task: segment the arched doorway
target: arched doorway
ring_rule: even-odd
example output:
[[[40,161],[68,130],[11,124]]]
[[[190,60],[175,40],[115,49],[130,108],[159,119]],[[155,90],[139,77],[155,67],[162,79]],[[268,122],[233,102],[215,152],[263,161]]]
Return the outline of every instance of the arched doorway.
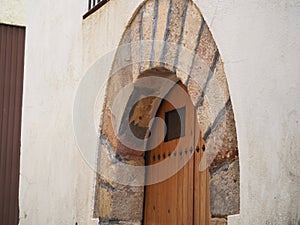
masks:
[[[153,106],[151,99],[141,101],[137,108],[142,111],[151,111],[151,116],[135,114],[135,120],[131,120],[128,115],[132,108],[128,103],[133,99],[141,100],[150,93],[159,93],[158,87],[149,81],[140,86],[135,84],[142,78],[154,76],[168,78],[170,73],[183,83],[195,108],[195,117],[198,123],[202,138],[205,142],[206,150],[202,153],[205,157],[203,168],[209,167],[210,179],[209,184],[210,200],[209,198],[211,224],[218,223],[226,224],[227,215],[239,214],[239,166],[236,134],[234,116],[224,67],[217,46],[209,29],[197,6],[191,1],[173,0],[167,1],[147,0],[137,9],[125,30],[115,55],[106,89],[106,93],[100,129],[100,135],[97,182],[95,188],[95,197],[94,216],[100,219],[100,225],[112,221],[127,224],[140,224],[144,217],[144,188],[140,184],[145,181],[144,166],[145,168],[144,152],[135,150],[147,136],[150,121],[156,112],[157,108]],[[113,120],[117,120],[117,124],[129,124],[136,133],[135,138],[121,126],[114,129]],[[126,86],[131,86],[128,90]],[[123,92],[124,88],[128,92]]]
[[[144,225],[200,225],[209,224],[210,217],[209,202],[209,176],[207,168],[202,171],[199,169],[200,162],[203,158],[203,150],[205,150],[204,142],[200,134],[199,126],[195,112],[195,108],[188,94],[186,86],[179,81],[162,100],[155,117],[162,119],[153,123],[151,131],[151,137],[148,142],[145,163],[147,167],[145,178],[147,183],[152,183],[145,187],[144,218]],[[174,174],[160,182],[155,182],[159,177],[163,177],[171,170]]]

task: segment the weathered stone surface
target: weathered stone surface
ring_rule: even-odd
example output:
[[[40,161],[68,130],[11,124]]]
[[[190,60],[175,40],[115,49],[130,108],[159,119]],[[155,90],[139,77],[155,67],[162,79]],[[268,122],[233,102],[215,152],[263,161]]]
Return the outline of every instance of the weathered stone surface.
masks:
[[[221,121],[219,121],[218,125],[214,131],[212,131],[210,136],[206,143],[206,147],[208,155],[207,159],[210,166],[213,170],[217,169],[219,165],[221,165],[226,162],[230,163],[238,158],[238,150],[236,133],[235,122],[232,107],[229,107]]]
[[[131,73],[132,54],[131,53],[131,31],[129,28],[124,34],[119,46],[118,47],[115,53],[114,60],[110,73],[112,75],[114,75],[119,71],[128,66],[130,66],[130,69],[125,71],[128,73],[128,76],[132,76]]]
[[[199,34],[199,30],[201,26],[202,21],[201,14],[197,10],[195,4],[191,1],[187,10],[186,19],[182,35],[182,41],[180,49],[179,54],[176,73],[181,72],[185,73],[186,76],[191,75],[190,73],[195,61],[194,57],[195,53],[195,49],[197,45],[197,41]],[[182,79],[183,82],[187,79]],[[182,71],[178,71],[178,69],[180,70]]]
[[[210,181],[210,200],[211,214],[214,216],[225,216],[239,213],[240,202],[239,191],[240,184],[239,177],[239,161],[237,160],[229,165],[225,165],[213,174]]]
[[[143,197],[143,192],[139,192],[121,191],[108,186],[101,185],[99,188],[100,204],[98,217],[104,221],[111,219],[121,221],[142,221]]]
[[[100,187],[99,188],[98,192],[101,205],[100,203],[99,207],[99,216],[100,218],[104,218],[108,215],[110,215],[111,209],[111,207],[112,193],[108,190],[104,188]]]
[[[186,4],[190,4],[189,3],[188,1],[177,0],[173,0],[172,3],[172,9],[169,27],[165,28],[169,31],[168,35],[169,34],[167,41],[166,50],[164,59],[166,63],[166,67],[171,70],[173,70],[174,61],[175,61],[178,44],[180,38],[181,32],[182,23],[182,19],[184,15],[184,10],[186,6]]]
[[[205,91],[205,101],[207,101],[209,105],[209,120],[213,123],[218,114],[222,109],[225,105],[229,98],[227,83],[223,84],[224,83],[222,82],[227,80],[222,80],[220,76],[223,74],[218,71],[218,74],[216,70],[215,69],[214,74],[209,82],[208,81],[207,87]],[[221,60],[219,58],[217,65],[221,64]]]
[[[202,20],[201,14],[199,12],[196,5],[192,2],[190,2],[187,13],[186,18],[183,37],[182,44],[184,47],[190,49],[192,52],[195,48],[197,43],[197,39],[199,34],[199,30],[201,26]],[[192,54],[194,53],[193,51]]]
[[[101,129],[103,141],[99,158],[99,174],[96,187],[95,208],[95,216],[101,216],[101,224],[111,224],[140,225],[142,219],[143,199],[144,191],[142,187],[135,187],[129,186],[144,181],[144,170],[137,171],[125,165],[144,166],[143,152],[134,150],[125,146],[118,138],[113,128],[111,108],[117,94],[125,85],[135,82],[150,65],[147,61],[151,58],[152,43],[151,38],[155,38],[153,67],[160,67],[159,61],[161,58],[165,35],[168,32],[168,42],[173,44],[167,46],[164,59],[167,63],[164,68],[172,71],[174,64],[181,32],[183,15],[186,2],[181,0],[173,0],[169,24],[166,28],[170,1],[159,1],[158,14],[155,18],[155,0],[148,0],[136,14],[127,28],[119,45],[131,43],[122,51],[117,51],[112,68],[110,79],[107,86],[105,105]],[[235,124],[231,107],[226,113],[224,119],[219,121],[216,128],[208,139],[206,145],[207,152],[211,150],[217,153],[212,158],[206,157],[212,162],[211,167],[212,178],[210,183],[211,193],[211,211],[214,216],[220,216],[237,213],[239,209],[239,176],[238,161],[232,162],[238,158]],[[193,3],[189,2],[188,10],[182,38],[182,47],[187,49],[180,52],[176,74],[179,79],[186,81],[192,65],[193,55],[196,54],[191,73],[192,78],[189,83],[188,90],[194,104],[198,101],[208,76],[210,67],[217,49],[209,29],[205,23],[199,47],[195,52],[196,43],[202,19],[201,13]],[[229,92],[222,62],[219,58],[214,75],[208,87],[201,110],[197,110],[198,117],[203,135],[213,124],[215,118],[222,107],[229,98]],[[147,118],[142,118],[150,107],[143,107],[154,102],[147,103],[141,102],[131,114],[130,120],[139,138],[145,134],[151,116]],[[211,225],[226,225],[226,219],[213,218]],[[115,183],[119,180],[127,180],[127,185]],[[153,37],[153,26],[157,20],[157,26]],[[120,108],[120,115],[124,112],[126,108]],[[140,59],[145,62],[140,64]],[[141,37],[145,42],[141,43]]]
[[[143,8],[142,28],[141,26],[142,34],[142,39],[143,41],[141,45],[141,55],[142,53],[141,61],[142,59],[141,66],[141,71],[145,71],[145,70],[149,69],[151,55],[152,45],[152,33],[154,21],[154,4],[155,4],[154,0],[149,0],[145,5]]]
[[[102,137],[101,140],[101,148],[99,154],[98,173],[103,180],[111,185],[116,188],[120,189],[124,186],[116,187],[117,184],[128,185],[132,190],[138,188],[144,190],[140,187],[134,187],[139,186],[144,184],[144,158],[142,157],[140,161],[131,160],[125,160],[115,153],[108,141]]]
[[[200,95],[201,95],[202,89],[202,88],[198,82],[192,77],[190,77],[189,80],[188,87],[188,91],[192,101],[194,105],[196,105]]]
[[[125,137],[116,135],[116,131],[117,129],[113,127],[113,123],[112,119],[111,110],[107,108],[104,111],[103,116],[103,120],[102,131],[103,135],[107,137],[112,146],[113,151],[120,156],[128,161],[128,163],[133,162],[134,164],[138,164],[142,165],[143,163],[143,158],[144,152],[142,151],[132,149],[128,147],[123,144]],[[136,148],[134,149],[140,149],[140,146],[135,146]],[[130,143],[133,144],[129,146],[134,146],[135,143]]]
[[[142,216],[142,208],[144,192],[143,184],[144,180],[144,170],[138,166],[134,166],[133,164],[128,164],[124,162],[117,157],[109,144],[108,140],[102,140],[101,144],[102,146],[99,158],[98,173],[96,186],[94,212],[94,216],[105,219],[110,218],[121,220],[134,220],[139,221]],[[134,213],[130,212],[134,209]]]
[[[113,183],[113,182],[98,178],[97,190],[97,194],[96,198],[100,204],[94,206],[98,207],[96,210],[95,215],[100,218],[104,221],[108,219],[120,220],[125,221],[141,221],[142,219],[143,200],[144,196],[144,191],[143,187],[135,187]]]
[[[200,46],[199,46],[197,54],[200,55],[202,60],[210,67],[213,61],[214,56],[217,49],[217,48],[211,33],[206,23],[204,28],[202,36],[200,42]]]
[[[135,78],[139,76],[139,69],[140,51],[140,25],[142,20],[141,19],[141,12],[139,12],[133,20],[130,25],[130,28],[128,28],[131,32],[131,46],[132,64],[132,74],[133,78]]]
[[[227,220],[224,218],[211,218],[210,225],[227,225]]]
[[[143,217],[143,202],[144,196],[143,192],[123,192],[117,191],[112,195],[111,212],[110,217],[112,218],[116,218],[120,220],[129,221],[141,221]]]

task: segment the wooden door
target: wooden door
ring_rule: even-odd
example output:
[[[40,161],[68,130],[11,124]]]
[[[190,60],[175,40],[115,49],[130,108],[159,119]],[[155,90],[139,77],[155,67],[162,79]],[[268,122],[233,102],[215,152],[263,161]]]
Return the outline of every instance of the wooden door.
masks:
[[[165,123],[154,122],[151,137],[148,146],[149,151],[146,154],[146,180],[148,184],[145,188],[144,219],[144,225],[205,225],[209,224],[208,174],[206,169],[204,172],[199,172],[199,163],[203,154],[201,150],[203,144],[199,134],[199,128],[196,122],[195,110],[185,86],[180,81],[170,91],[162,102],[158,110],[156,117],[161,118]]]
[[[21,123],[22,100],[23,80],[24,58],[25,34],[25,28],[22,27],[0,24],[0,224],[7,225],[17,225],[19,220],[19,209],[18,205],[19,181],[20,151]]]

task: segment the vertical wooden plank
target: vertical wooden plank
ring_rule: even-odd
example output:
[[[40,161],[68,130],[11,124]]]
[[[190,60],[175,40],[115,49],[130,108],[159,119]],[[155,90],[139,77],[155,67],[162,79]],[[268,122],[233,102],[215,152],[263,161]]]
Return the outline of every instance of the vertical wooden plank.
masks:
[[[210,209],[210,191],[209,187],[210,179],[210,174],[208,168],[206,171],[206,179],[207,177],[206,182],[206,220],[205,224],[208,225],[210,225],[210,220],[211,216]]]
[[[188,224],[194,224],[194,220],[193,218],[194,214],[193,210],[194,204],[194,169],[194,154],[192,151],[191,156],[191,157],[189,161],[189,166],[188,173],[189,171],[188,177],[189,175],[188,194],[188,200],[189,204],[188,215],[189,219],[188,220]]]
[[[206,156],[202,150],[202,147],[204,143],[202,139],[201,140],[201,135],[199,135],[200,137],[197,142],[198,142],[199,153],[196,152],[195,159],[195,182],[194,213],[195,225],[208,225],[210,222],[209,195],[209,180],[208,169],[201,171],[199,166],[200,164],[206,166]]]
[[[194,210],[193,208],[194,214],[194,225],[200,225],[200,186],[199,167],[201,156],[201,152],[198,150],[197,150],[199,134],[198,135],[199,129],[199,127],[196,118],[196,113],[194,116],[195,122],[194,126],[195,130],[194,143],[195,148],[194,157]]]
[[[165,195],[165,191],[163,187],[163,183],[165,182],[161,182],[153,185],[155,195],[152,197],[156,199],[155,210],[155,224],[163,224],[161,223],[163,219],[164,213],[163,211],[164,207],[162,199]],[[158,148],[157,146],[157,152],[156,156],[160,155],[160,163],[162,160],[161,144]],[[156,177],[157,175],[158,177],[160,172],[162,173],[165,171],[158,171],[156,173]],[[157,188],[154,187],[156,186]]]
[[[5,72],[6,58],[6,46],[7,34],[4,26],[0,24],[0,222],[2,222],[2,218],[4,217],[3,212],[3,208],[4,188],[4,184],[3,186],[4,181],[3,176],[4,178],[4,163],[3,161],[5,157],[5,152],[3,148],[2,147],[2,135],[3,131],[2,127],[3,119],[2,121],[3,115],[4,99],[5,75],[4,77]]]
[[[199,171],[200,174],[200,224],[205,224],[206,218],[206,197],[207,193],[206,186],[206,170],[204,171]],[[201,161],[201,165],[206,160],[205,158],[205,154],[202,153]],[[200,144],[201,142],[198,144],[201,146]],[[199,168],[197,169],[199,170]]]
[[[13,137],[13,164],[12,171],[11,188],[12,190],[10,198],[12,199],[11,210],[10,218],[13,218],[12,224],[18,224],[19,218],[19,209],[18,205],[19,199],[18,197],[19,189],[20,153],[21,140],[20,142],[21,134],[21,123],[22,107],[23,85],[24,64],[25,46],[25,28],[19,28],[18,36],[17,43],[18,41],[17,60],[17,73],[16,82],[15,87],[16,85],[15,105],[14,118],[15,122],[13,132],[14,130]]]
[[[200,206],[201,202],[200,187],[200,182],[199,169],[199,165],[201,157],[201,152],[195,152],[194,159],[195,159],[194,174],[194,225],[200,225]]]
[[[15,191],[11,185],[12,181],[16,178],[13,176],[12,171],[13,163],[15,163],[15,160],[13,156],[13,139],[14,129],[15,117],[14,119],[15,111],[15,107],[16,85],[17,69],[18,61],[17,63],[18,45],[18,35],[19,29],[15,27],[12,27],[12,37],[11,42],[12,40],[11,59],[11,68],[9,78],[9,82],[10,88],[9,92],[8,125],[7,148],[7,155],[6,176],[5,191],[6,189],[5,200],[6,204],[7,220],[7,224],[12,224],[13,220],[11,216],[13,208],[12,204],[14,198],[11,198],[11,192]]]
[[[0,143],[1,145],[2,135],[2,128],[1,130],[2,124],[3,109],[4,99],[4,87],[5,77],[4,75],[5,71],[6,49],[6,45],[7,35],[5,31],[5,27],[2,25],[0,25]],[[1,157],[0,155],[0,159],[1,161]],[[0,187],[1,189],[1,184]],[[2,218],[1,216],[0,218]]]
[[[177,223],[175,224],[182,225],[183,216],[182,213],[183,195],[182,196],[183,191],[182,186],[183,188],[183,169],[182,169],[177,172],[178,185],[177,186],[177,205],[178,209],[177,216]],[[178,156],[178,160],[179,164],[180,164],[182,160],[180,154]],[[182,149],[178,150],[181,151]],[[173,188],[176,189],[176,187]],[[176,191],[175,189],[174,191]]]
[[[180,211],[178,207],[178,196],[177,198],[178,190],[178,186],[180,181],[178,179],[178,174],[176,173],[170,178],[169,179],[169,183],[167,188],[169,189],[168,194],[168,202],[169,200],[168,210],[171,210],[168,212],[169,216],[168,217],[169,219],[167,224],[176,224],[177,220],[177,215]],[[169,149],[171,154],[170,161],[170,167],[169,167],[171,171],[177,171],[178,169],[178,163],[179,157],[178,159],[178,154],[174,154],[176,148],[178,144],[178,140],[172,140],[173,144],[169,146],[168,151]]]
[[[179,225],[188,225],[193,223],[193,177],[194,169],[193,167],[194,161],[192,156],[191,147],[193,151],[194,145],[194,107],[187,92],[186,87],[182,85],[186,93],[183,97],[178,99],[182,100],[186,105],[186,112],[185,125],[186,123],[185,132],[185,136],[180,138],[183,140],[182,153],[184,162],[186,163],[183,168],[183,175],[182,173],[183,183],[182,187],[183,193],[182,198],[183,202],[182,206],[182,221]]]
[[[0,188],[0,223],[2,224],[11,225],[18,224],[18,216],[19,218],[18,207],[19,181],[20,153],[21,120],[22,101],[24,62],[25,28],[10,25],[0,24],[0,107]]]
[[[8,127],[9,105],[10,83],[11,58],[12,50],[11,52],[12,46],[12,28],[11,26],[7,26],[6,30],[7,34],[6,51],[6,55],[5,70],[3,75],[4,77],[4,95],[2,120],[2,132],[1,149],[3,153],[1,173],[3,190],[2,199],[2,209],[3,215],[2,220],[2,224],[7,224],[8,215],[7,206],[7,198],[6,194],[7,190],[6,190],[5,186],[7,182],[7,172],[6,168],[8,163],[7,161],[7,157],[10,153],[8,149],[7,143],[8,139]]]
[[[194,187],[194,224],[197,225],[204,225],[209,224],[209,222],[210,218],[208,216],[210,211],[209,210],[209,198],[208,173],[208,168],[203,171],[200,170],[200,164],[205,167],[206,165],[206,157],[203,151],[202,152],[202,147],[204,143],[200,132],[199,126],[197,123],[195,128],[196,132],[195,141],[197,150],[195,153],[195,162]]]

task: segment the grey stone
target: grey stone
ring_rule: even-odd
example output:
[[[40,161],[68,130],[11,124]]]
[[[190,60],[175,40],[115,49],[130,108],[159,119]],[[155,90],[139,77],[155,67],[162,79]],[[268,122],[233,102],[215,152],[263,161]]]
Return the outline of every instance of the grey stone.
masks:
[[[240,189],[239,168],[239,162],[240,161],[236,160],[227,167],[222,167],[212,175],[210,182],[210,202],[211,212],[212,216],[220,217],[239,213],[240,203],[240,198],[239,193],[240,195],[239,187]]]
[[[227,225],[227,220],[224,218],[211,218],[210,225]]]

